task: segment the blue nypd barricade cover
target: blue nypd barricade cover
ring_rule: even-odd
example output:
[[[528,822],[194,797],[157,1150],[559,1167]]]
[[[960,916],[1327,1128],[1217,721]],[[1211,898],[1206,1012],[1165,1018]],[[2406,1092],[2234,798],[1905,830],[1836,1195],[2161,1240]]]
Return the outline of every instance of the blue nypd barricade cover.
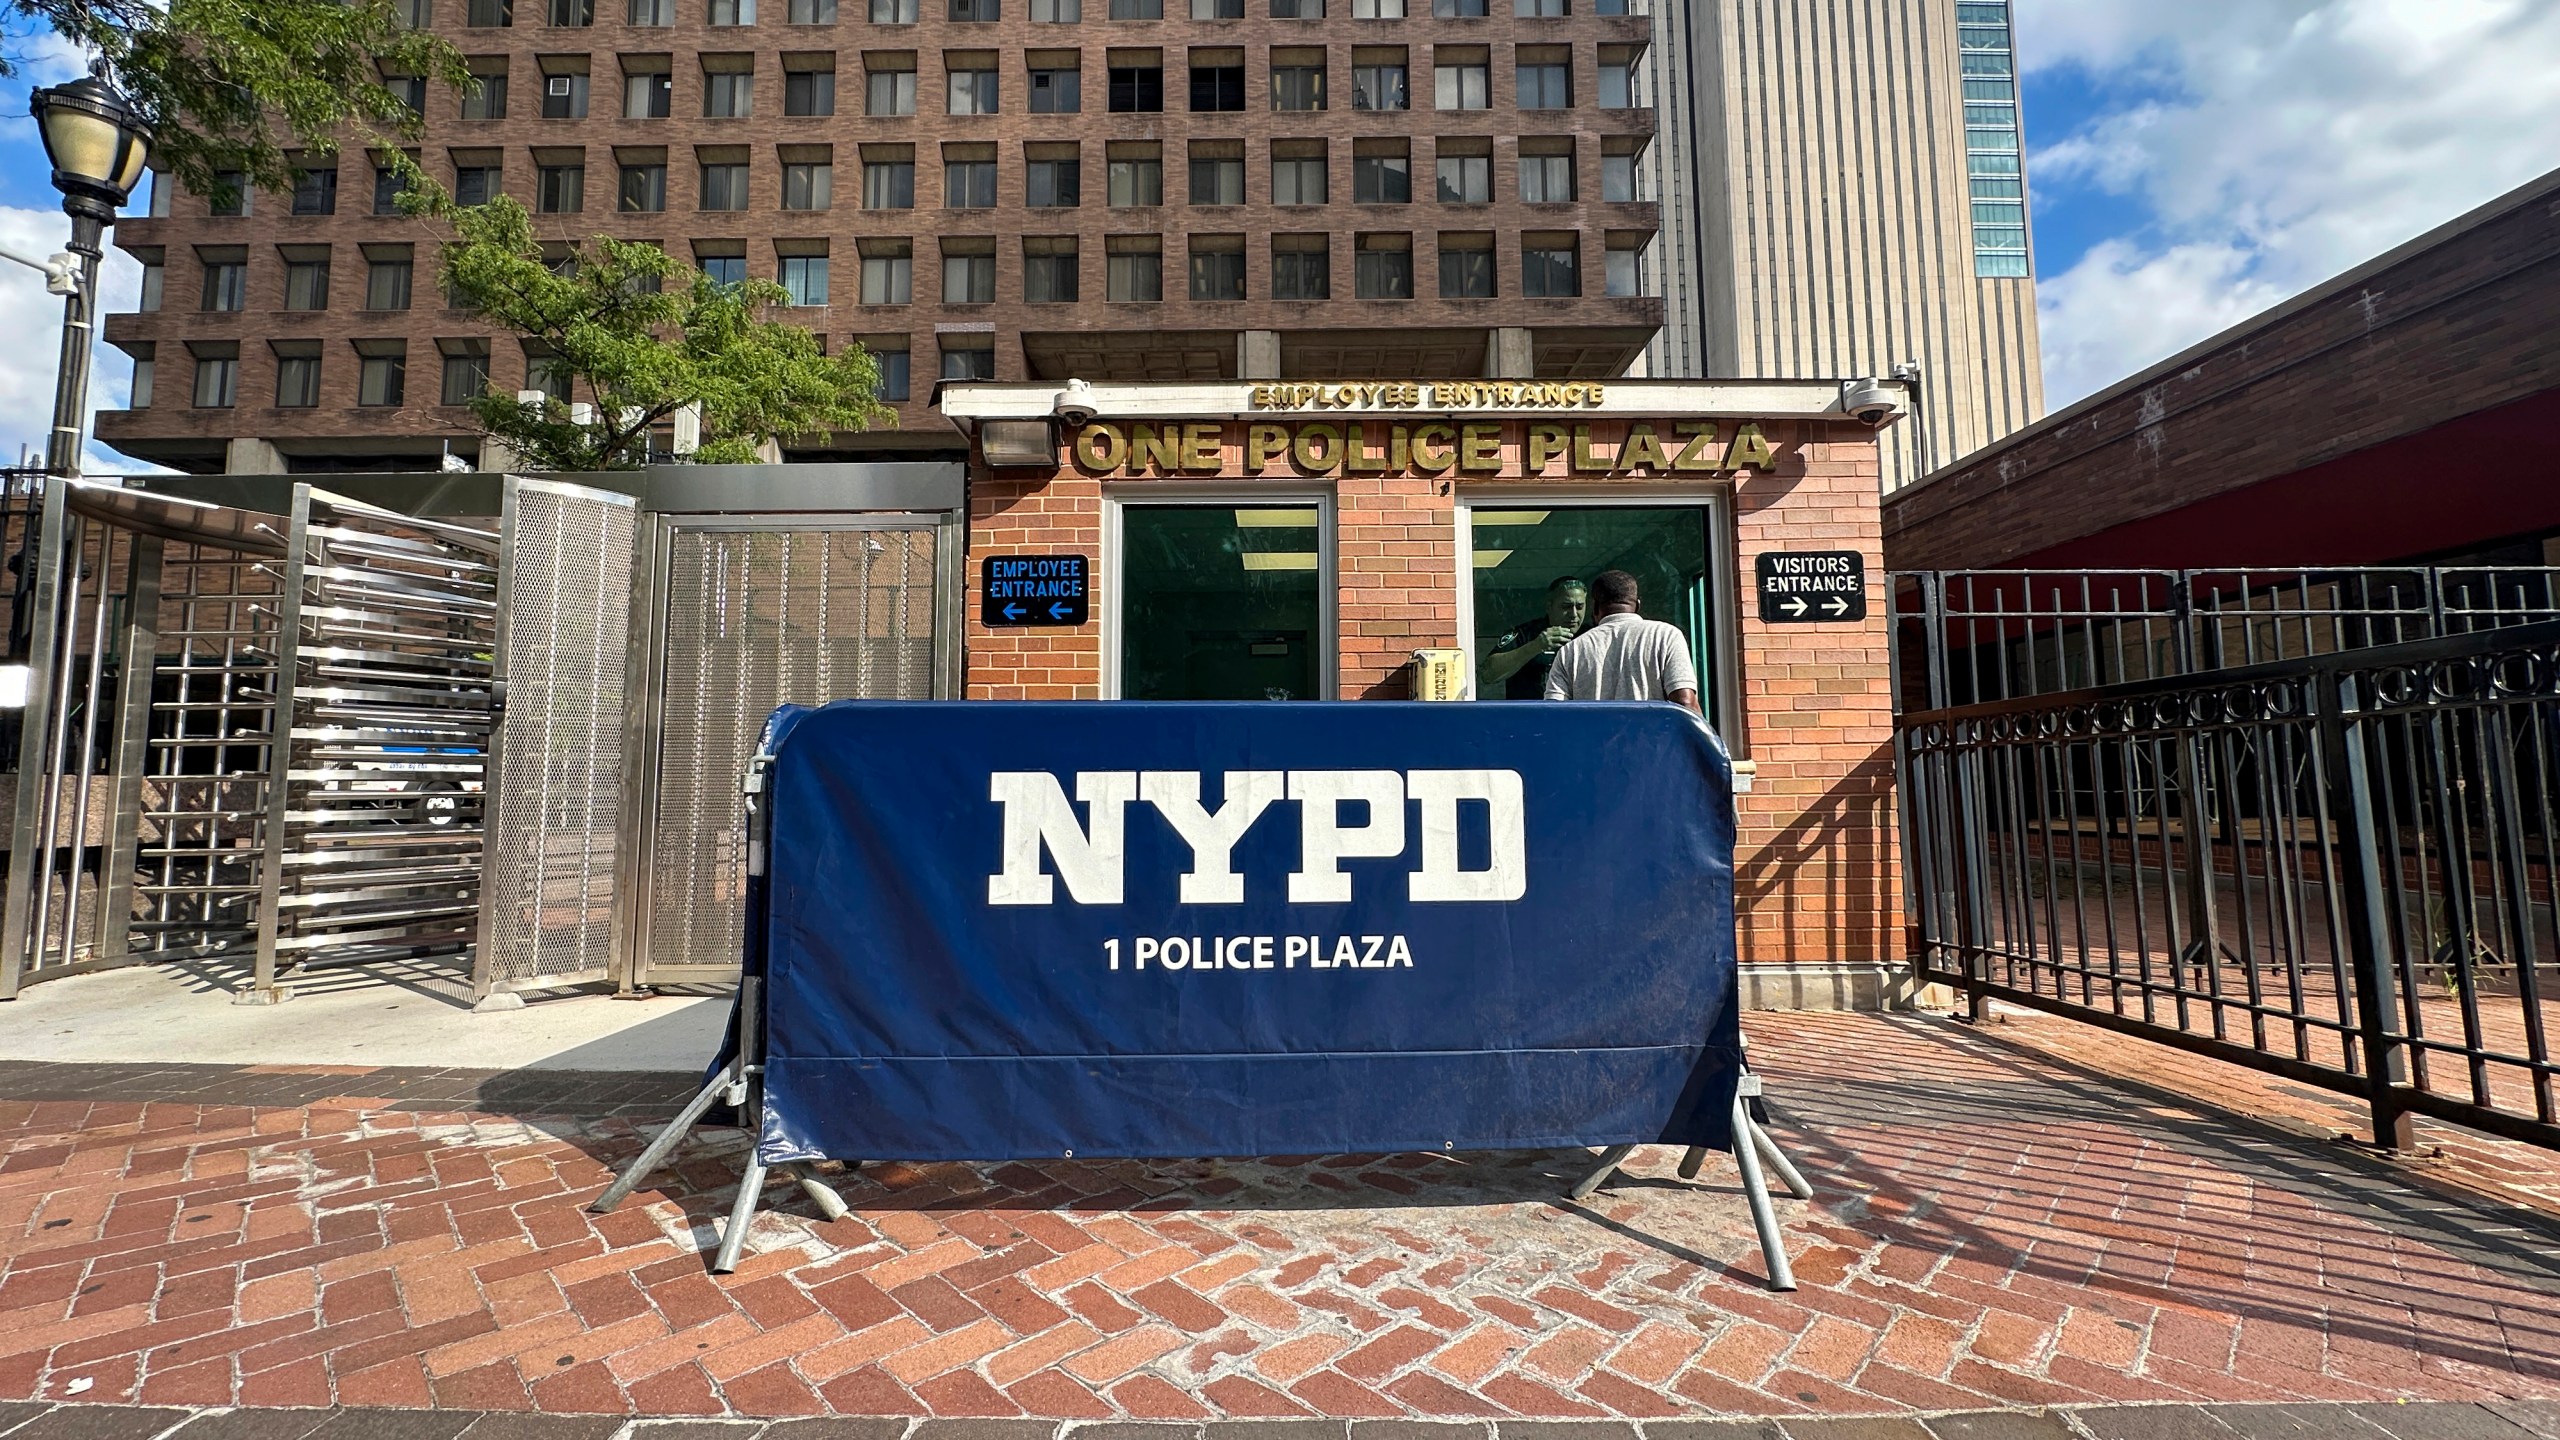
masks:
[[[1263,1156],[1668,1142],[1727,1148],[1740,1056],[1736,1008],[1730,768],[1720,744],[1688,713],[1663,705],[844,703],[778,712],[768,732],[769,870],[750,886],[746,966],[764,978],[762,1159]]]

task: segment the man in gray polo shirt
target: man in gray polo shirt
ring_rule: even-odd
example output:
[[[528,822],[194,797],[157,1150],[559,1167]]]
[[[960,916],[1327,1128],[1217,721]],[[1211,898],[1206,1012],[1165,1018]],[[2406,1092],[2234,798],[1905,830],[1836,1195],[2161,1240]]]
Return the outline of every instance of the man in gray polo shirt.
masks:
[[[1590,582],[1591,601],[1598,617],[1584,632],[1557,651],[1546,680],[1545,695],[1549,700],[1669,701],[1701,714],[1697,677],[1687,638],[1678,627],[1639,616],[1639,582],[1628,572],[1609,569]]]

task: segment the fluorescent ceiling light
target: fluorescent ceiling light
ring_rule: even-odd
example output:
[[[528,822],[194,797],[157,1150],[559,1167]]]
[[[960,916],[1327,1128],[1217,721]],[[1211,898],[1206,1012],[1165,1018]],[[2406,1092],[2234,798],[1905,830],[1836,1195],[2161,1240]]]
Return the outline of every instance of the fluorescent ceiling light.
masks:
[[[31,667],[22,664],[0,665],[0,709],[23,710],[27,706],[31,685]]]
[[[1317,511],[1311,507],[1279,509],[1240,509],[1233,512],[1235,525],[1241,529],[1311,529],[1317,525]]]
[[[1482,569],[1497,568],[1515,552],[1509,549],[1478,549],[1473,552],[1473,568]]]
[[[1480,526],[1535,526],[1547,519],[1551,512],[1546,510],[1474,510],[1471,517],[1473,524]]]
[[[1246,552],[1241,557],[1245,571],[1312,571],[1318,568],[1318,555],[1314,552]]]

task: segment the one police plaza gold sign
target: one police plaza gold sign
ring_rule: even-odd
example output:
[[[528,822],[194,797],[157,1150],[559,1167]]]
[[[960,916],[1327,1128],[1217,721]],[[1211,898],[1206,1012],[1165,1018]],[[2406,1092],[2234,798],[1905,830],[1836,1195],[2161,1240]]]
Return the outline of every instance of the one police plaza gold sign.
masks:
[[[1075,470],[1099,478],[1282,474],[1309,477],[1376,474],[1526,479],[1555,474],[1698,479],[1769,467],[1776,456],[1759,423],[1695,419],[1566,421],[1291,419],[1276,421],[1090,423],[1073,430],[1068,449]]]

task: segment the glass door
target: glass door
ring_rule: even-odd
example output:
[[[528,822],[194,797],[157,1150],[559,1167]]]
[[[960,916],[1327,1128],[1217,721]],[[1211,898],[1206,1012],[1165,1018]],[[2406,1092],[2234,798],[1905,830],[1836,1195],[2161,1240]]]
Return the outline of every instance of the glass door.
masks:
[[[1256,505],[1129,503],[1120,507],[1118,569],[1112,588],[1118,596],[1118,695],[1133,700],[1286,700],[1327,698],[1328,686],[1326,592],[1331,579],[1320,507],[1313,503]]]
[[[1480,699],[1540,699],[1553,650],[1593,621],[1586,587],[1602,570],[1624,570],[1639,581],[1641,615],[1677,625],[1688,637],[1709,723],[1717,723],[1718,695],[1714,651],[1717,583],[1710,566],[1710,509],[1703,504],[1571,505],[1521,502],[1471,508],[1474,694]]]

